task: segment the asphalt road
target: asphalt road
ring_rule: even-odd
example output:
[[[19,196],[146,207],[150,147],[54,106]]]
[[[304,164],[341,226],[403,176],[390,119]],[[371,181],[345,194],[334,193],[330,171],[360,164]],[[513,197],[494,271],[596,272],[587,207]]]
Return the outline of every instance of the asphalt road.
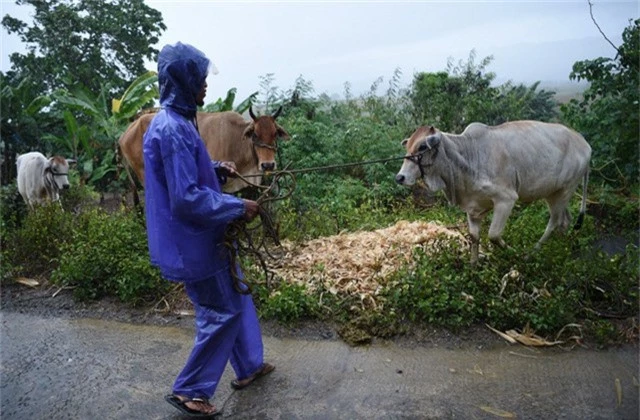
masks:
[[[231,368],[226,370],[213,402],[224,409],[221,418],[242,419],[463,419],[638,419],[638,347],[633,345],[605,350],[586,350],[534,349],[505,343],[491,348],[456,350],[429,347],[403,347],[392,343],[354,348],[335,340],[311,341],[265,337],[267,359],[277,366],[276,371],[251,387],[241,391],[233,391],[228,384],[233,378]],[[179,413],[162,399],[191,349],[193,330],[186,328],[147,326],[87,319],[48,318],[3,311],[1,315],[0,418],[6,419],[180,419]]]

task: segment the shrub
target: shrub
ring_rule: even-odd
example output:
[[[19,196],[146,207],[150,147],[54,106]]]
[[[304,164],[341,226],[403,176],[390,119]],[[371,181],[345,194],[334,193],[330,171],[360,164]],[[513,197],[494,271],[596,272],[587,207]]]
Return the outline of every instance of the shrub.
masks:
[[[522,328],[527,325],[537,332],[547,334],[555,333],[567,324],[602,317],[631,317],[637,315],[638,303],[637,268],[639,264],[638,247],[631,243],[624,254],[613,256],[592,249],[592,244],[597,235],[591,219],[587,219],[582,232],[561,237],[554,236],[537,252],[532,252],[532,247],[546,221],[540,218],[541,208],[533,206],[516,211],[519,224],[535,226],[531,229],[512,230],[509,243],[514,249],[491,249],[486,259],[473,268],[468,262],[468,250],[460,248],[457,243],[444,241],[440,246],[440,251],[428,255],[418,250],[414,256],[415,268],[400,270],[383,294],[386,300],[385,311],[390,314],[402,314],[408,320],[451,328],[456,328],[477,323],[489,323],[498,328]]]
[[[260,311],[261,316],[268,318],[272,318],[284,323],[288,324],[301,319],[313,317],[317,313],[318,305],[314,297],[308,294],[304,286],[290,284],[282,282],[273,292],[269,293],[266,289],[262,289]],[[264,295],[267,291],[268,296]]]
[[[8,230],[3,238],[3,261],[6,257],[6,264],[12,267],[11,274],[15,276],[46,276],[57,266],[56,262],[60,255],[62,247],[72,238],[74,219],[72,214],[63,211],[59,204],[53,203],[42,206],[38,206],[25,217],[20,226],[13,230]],[[6,245],[11,243],[11,247]]]
[[[145,228],[136,213],[128,212],[110,215],[97,209],[81,214],[78,218],[78,227],[73,234],[73,239],[63,247],[58,267],[52,274],[52,280],[57,284],[74,287],[74,296],[81,300],[98,299],[104,296],[116,296],[124,302],[134,305],[157,298],[168,289],[169,284],[162,279],[158,271],[150,265],[147,248]]]
[[[0,227],[3,233],[2,237],[4,238],[4,233],[15,229],[20,226],[22,220],[26,217],[27,211],[27,207],[19,193],[15,181],[13,183],[0,187],[0,210],[1,216],[0,223]]]

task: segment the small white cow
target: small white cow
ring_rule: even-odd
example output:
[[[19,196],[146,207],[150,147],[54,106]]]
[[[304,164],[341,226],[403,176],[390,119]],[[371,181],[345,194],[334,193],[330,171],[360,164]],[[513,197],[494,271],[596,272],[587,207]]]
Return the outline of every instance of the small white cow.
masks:
[[[479,123],[472,123],[459,135],[441,132],[433,127],[421,127],[401,143],[406,147],[407,155],[401,168],[396,177],[396,182],[403,185],[412,185],[421,177],[431,191],[443,190],[448,201],[453,205],[457,205],[466,212],[471,240],[471,262],[477,262],[481,222],[484,216],[493,208],[493,216],[489,231],[489,238],[495,245],[506,246],[501,236],[509,216],[516,201],[530,202],[540,199],[547,200],[550,216],[545,232],[536,245],[537,249],[556,228],[566,229],[571,221],[567,205],[582,180],[583,186],[581,211],[575,228],[581,224],[586,208],[586,196],[591,148],[580,134],[562,125],[532,121],[515,121],[496,126],[489,126]]]
[[[41,205],[48,201],[54,202],[59,200],[59,191],[63,189],[69,189],[68,175],[69,163],[64,157],[56,156],[47,159],[41,152],[30,152],[18,156],[16,161],[17,169],[17,184],[19,192],[29,207],[32,208],[36,205]]]

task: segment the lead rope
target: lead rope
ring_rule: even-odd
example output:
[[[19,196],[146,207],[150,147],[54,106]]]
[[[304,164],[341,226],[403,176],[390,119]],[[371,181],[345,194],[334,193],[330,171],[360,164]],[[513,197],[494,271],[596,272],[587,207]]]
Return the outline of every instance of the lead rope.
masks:
[[[269,186],[257,185],[248,181],[238,174],[238,177],[250,185],[264,190],[261,196],[256,200],[258,204],[260,220],[256,225],[244,220],[237,220],[229,224],[225,233],[225,240],[224,245],[228,250],[230,262],[230,273],[234,283],[234,289],[241,294],[252,294],[251,284],[241,276],[240,265],[237,257],[244,255],[254,256],[258,261],[264,273],[267,285],[269,289],[271,275],[266,262],[267,258],[276,259],[275,253],[270,250],[270,245],[280,246],[278,227],[269,209],[272,203],[285,199],[292,195],[295,188],[295,176],[288,171],[280,171],[274,178]],[[285,177],[290,181],[284,189],[281,183]],[[262,237],[257,236],[257,232],[262,226]]]

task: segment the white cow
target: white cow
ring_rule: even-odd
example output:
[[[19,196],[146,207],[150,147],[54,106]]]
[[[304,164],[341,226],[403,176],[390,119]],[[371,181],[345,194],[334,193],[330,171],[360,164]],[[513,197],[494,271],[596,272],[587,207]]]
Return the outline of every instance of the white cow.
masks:
[[[570,200],[582,179],[583,185],[581,211],[575,228],[580,227],[586,208],[586,196],[591,148],[580,134],[562,125],[532,121],[515,121],[492,127],[479,123],[472,123],[459,135],[441,132],[433,127],[423,126],[402,142],[408,153],[396,177],[396,182],[403,185],[412,185],[421,177],[431,191],[443,190],[449,203],[460,207],[466,212],[471,240],[471,263],[477,262],[481,220],[493,208],[493,216],[489,231],[489,238],[493,243],[502,247],[506,245],[501,236],[511,211],[517,200],[529,202],[544,198],[549,206],[550,218],[544,233],[536,245],[537,249],[557,227],[564,230],[568,227],[571,218],[567,208]]]
[[[47,159],[41,152],[30,152],[18,156],[16,161],[17,169],[17,184],[19,192],[29,207],[33,208],[35,204],[40,205],[48,201],[54,202],[59,200],[59,191],[63,189],[69,189],[68,175],[69,163],[64,157],[56,156]]]

